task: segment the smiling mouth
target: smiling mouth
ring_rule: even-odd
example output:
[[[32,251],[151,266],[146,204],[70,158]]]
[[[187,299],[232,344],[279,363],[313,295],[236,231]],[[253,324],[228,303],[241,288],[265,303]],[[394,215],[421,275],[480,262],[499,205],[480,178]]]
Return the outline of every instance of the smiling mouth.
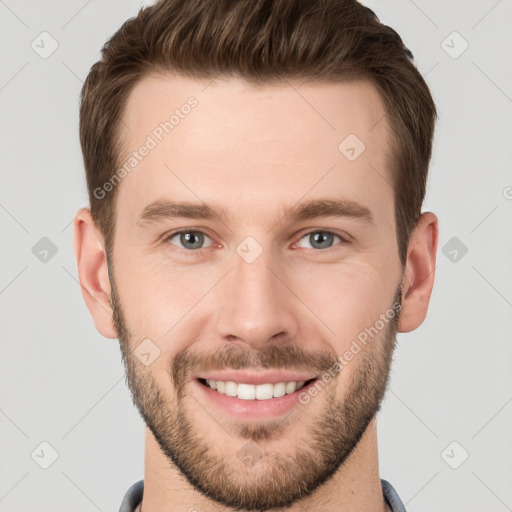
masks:
[[[220,394],[238,398],[244,400],[268,400],[273,398],[277,398],[297,392],[318,378],[313,378],[306,381],[295,381],[275,383],[265,383],[256,385],[244,383],[238,383],[231,381],[223,381],[210,379],[198,378],[197,380],[203,385],[216,391]]]

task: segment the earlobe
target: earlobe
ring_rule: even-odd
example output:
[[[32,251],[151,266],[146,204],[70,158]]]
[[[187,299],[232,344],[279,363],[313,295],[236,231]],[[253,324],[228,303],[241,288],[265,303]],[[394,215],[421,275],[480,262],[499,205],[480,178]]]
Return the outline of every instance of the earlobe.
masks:
[[[89,208],[81,208],[75,217],[74,224],[74,252],[77,263],[79,280],[83,297],[95,324],[96,329],[104,336],[108,338],[118,338],[113,322],[113,314],[109,300],[111,291],[106,254],[103,238],[92,217]]]
[[[423,212],[410,238],[406,266],[402,283],[403,288],[402,305],[398,328],[398,332],[409,332],[419,327],[423,322],[426,316],[433,286],[435,274],[436,257],[438,242],[438,218],[431,212]]]

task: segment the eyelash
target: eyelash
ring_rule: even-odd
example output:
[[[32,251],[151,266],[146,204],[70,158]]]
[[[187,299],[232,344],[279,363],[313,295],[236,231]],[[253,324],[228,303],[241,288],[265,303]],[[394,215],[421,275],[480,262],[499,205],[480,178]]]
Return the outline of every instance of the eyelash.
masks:
[[[336,248],[336,245],[347,244],[350,242],[348,240],[337,233],[333,231],[327,230],[320,230],[316,229],[318,230],[313,230],[302,235],[298,240],[299,241],[306,237],[316,233],[320,233],[329,234],[339,238],[342,241],[330,247],[325,249],[313,249],[305,248],[316,253],[325,253]],[[164,237],[164,242],[168,244],[169,240],[182,233],[198,233],[204,235],[212,240],[207,234],[200,230],[187,228],[175,231],[169,234]],[[203,249],[207,249],[207,247],[193,250],[187,249],[181,247],[175,246],[179,252],[185,253],[188,256],[193,257],[200,254]]]

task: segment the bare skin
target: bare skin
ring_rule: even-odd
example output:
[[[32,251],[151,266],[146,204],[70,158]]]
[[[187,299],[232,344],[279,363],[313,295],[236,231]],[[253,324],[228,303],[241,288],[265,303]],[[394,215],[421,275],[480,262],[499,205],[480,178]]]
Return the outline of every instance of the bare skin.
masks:
[[[143,144],[156,127],[192,96],[198,101],[117,186],[115,242],[112,257],[115,285],[109,280],[104,240],[85,207],[75,216],[75,251],[83,295],[98,331],[107,338],[119,338],[136,404],[151,427],[146,429],[143,512],[201,511],[261,510],[314,511],[387,511],[379,478],[376,416],[386,384],[396,332],[411,332],[424,322],[433,286],[439,223],[434,213],[424,212],[410,239],[406,267],[401,267],[398,255],[390,171],[386,167],[389,127],[381,97],[371,83],[250,85],[238,79],[206,81],[156,74],[141,81],[131,93],[124,116],[122,163]],[[393,305],[398,293],[402,309],[395,326],[392,321],[364,346],[308,405],[297,405],[285,415],[248,420],[226,414],[207,398],[195,377],[227,347],[232,369],[243,355],[260,364],[271,350],[284,357],[286,347],[291,350],[287,364],[270,366],[279,371],[313,361],[317,353],[332,361],[346,353],[355,339]],[[324,215],[299,221],[283,216],[286,209],[314,200],[341,199],[356,202],[370,210],[372,223],[361,217]],[[226,218],[161,217],[143,222],[137,220],[146,206],[157,199],[222,206]],[[351,133],[365,143],[365,150],[351,162],[337,147]],[[150,365],[141,364],[132,351],[147,338],[160,353]],[[262,252],[249,264],[236,249],[250,235]],[[237,456],[249,441],[263,457],[249,469]],[[184,228],[204,234],[199,248],[193,248],[175,231]],[[322,232],[329,246],[320,248],[311,234]],[[256,373],[263,368],[257,364],[248,368]]]

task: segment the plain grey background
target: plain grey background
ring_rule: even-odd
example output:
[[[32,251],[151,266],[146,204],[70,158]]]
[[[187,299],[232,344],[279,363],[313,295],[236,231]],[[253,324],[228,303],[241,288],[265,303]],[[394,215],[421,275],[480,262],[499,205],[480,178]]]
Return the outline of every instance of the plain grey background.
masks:
[[[81,295],[72,245],[72,220],[78,208],[88,204],[78,134],[78,101],[81,85],[104,43],[126,19],[137,14],[140,1],[37,1],[0,0],[0,146],[0,312],[1,330],[0,385],[0,511],[89,512],[117,510],[128,486],[143,477],[143,425],[125,384],[118,341],[105,339],[96,330]],[[500,512],[512,509],[512,151],[512,0],[480,0],[476,1],[378,0],[364,2],[387,24],[396,29],[415,56],[415,62],[431,88],[439,113],[425,209],[436,213],[440,221],[440,237],[434,289],[426,322],[413,333],[399,334],[390,387],[379,416],[380,475],[391,482],[411,512]]]

